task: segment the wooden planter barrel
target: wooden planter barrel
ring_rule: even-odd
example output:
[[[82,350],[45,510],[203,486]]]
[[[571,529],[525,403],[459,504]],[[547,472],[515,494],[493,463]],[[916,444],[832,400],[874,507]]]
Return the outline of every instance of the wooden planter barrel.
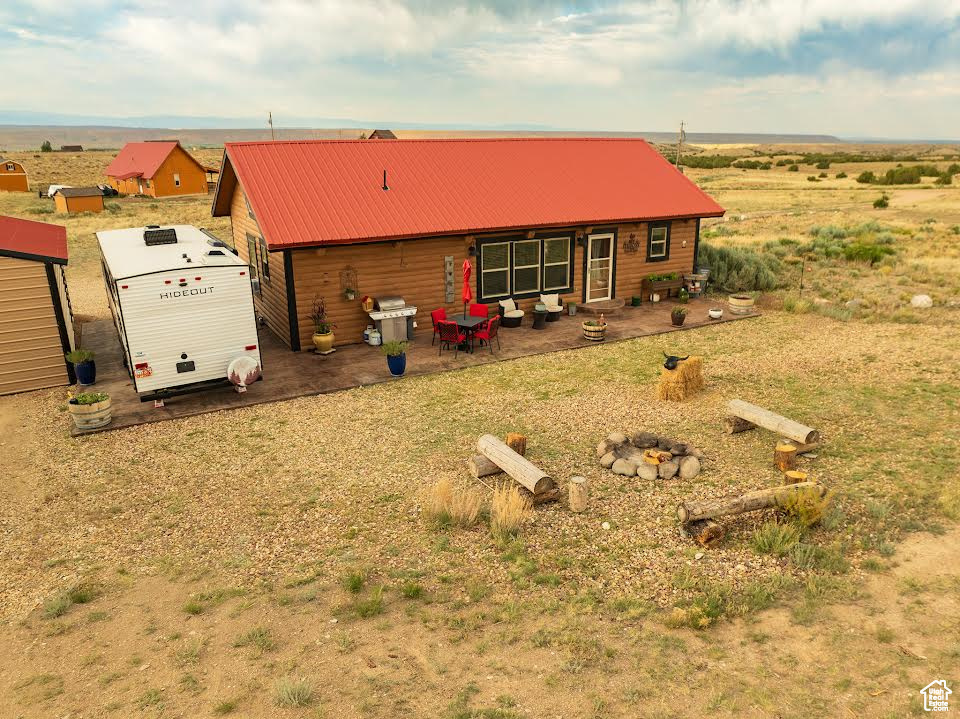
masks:
[[[607,328],[607,324],[599,325],[591,325],[584,322],[582,324],[583,334],[586,339],[597,342],[605,340],[605,333]]]
[[[109,424],[112,418],[112,399],[109,398],[103,401],[87,405],[68,403],[68,409],[77,428],[83,430],[100,428]]]
[[[754,296],[747,294],[734,294],[729,296],[728,302],[731,313],[740,315],[752,312],[755,303]]]

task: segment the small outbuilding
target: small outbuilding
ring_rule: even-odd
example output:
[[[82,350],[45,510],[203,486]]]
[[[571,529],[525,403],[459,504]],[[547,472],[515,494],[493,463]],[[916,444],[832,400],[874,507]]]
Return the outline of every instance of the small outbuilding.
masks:
[[[56,211],[61,214],[75,214],[83,212],[93,212],[98,213],[104,210],[103,192],[97,187],[65,187],[57,190],[54,195]]]
[[[66,229],[62,226],[0,215],[0,395],[75,383],[72,366],[65,361],[64,354],[74,349],[73,321],[65,274],[67,259]]]
[[[60,149],[62,153],[63,152],[83,152],[83,148],[82,145],[62,145]]]
[[[397,139],[395,133],[388,129],[375,129],[369,136],[367,139]]]
[[[25,192],[29,191],[28,180],[26,172],[22,164],[16,161],[8,159],[0,159],[0,191],[15,192]]]
[[[120,193],[148,195],[158,197],[208,193],[207,169],[192,156],[175,140],[128,142],[105,170],[110,185]]]

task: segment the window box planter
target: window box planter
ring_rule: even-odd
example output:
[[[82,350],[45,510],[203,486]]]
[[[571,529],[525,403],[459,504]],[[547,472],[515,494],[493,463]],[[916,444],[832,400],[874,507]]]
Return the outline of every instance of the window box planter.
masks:
[[[641,297],[649,297],[653,294],[657,294],[661,297],[670,297],[672,293],[676,293],[683,287],[684,283],[683,279],[679,277],[677,279],[665,280],[655,280],[644,279],[642,283],[641,292]]]
[[[743,293],[738,294],[729,295],[728,303],[731,313],[741,315],[751,313],[754,307],[755,301],[753,295]]]
[[[605,322],[601,323],[594,320],[582,322],[582,328],[585,339],[592,341],[599,342],[604,340],[607,328],[607,324]]]

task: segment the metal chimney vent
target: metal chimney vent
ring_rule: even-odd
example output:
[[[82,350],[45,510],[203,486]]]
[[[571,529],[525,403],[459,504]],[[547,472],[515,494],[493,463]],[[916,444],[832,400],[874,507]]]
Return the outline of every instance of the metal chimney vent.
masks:
[[[177,243],[176,229],[169,228],[167,229],[144,229],[144,241],[146,246],[173,244]]]

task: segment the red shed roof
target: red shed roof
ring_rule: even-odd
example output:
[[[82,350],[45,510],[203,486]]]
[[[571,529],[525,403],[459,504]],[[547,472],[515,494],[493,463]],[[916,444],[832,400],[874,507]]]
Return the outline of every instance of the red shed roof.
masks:
[[[0,216],[0,256],[10,257],[62,264],[66,264],[68,256],[66,230],[63,226],[5,216]]]
[[[214,216],[228,216],[234,184],[239,179],[270,249],[528,228],[595,224],[656,219],[721,216],[725,211],[643,140],[630,138],[500,138],[407,140],[384,142],[330,140],[226,143],[224,165],[213,206]],[[382,189],[385,170],[388,189]]]
[[[145,141],[127,143],[106,169],[105,175],[119,179],[128,179],[132,177],[142,176],[151,179],[162,164],[174,149],[179,145],[179,141]]]

